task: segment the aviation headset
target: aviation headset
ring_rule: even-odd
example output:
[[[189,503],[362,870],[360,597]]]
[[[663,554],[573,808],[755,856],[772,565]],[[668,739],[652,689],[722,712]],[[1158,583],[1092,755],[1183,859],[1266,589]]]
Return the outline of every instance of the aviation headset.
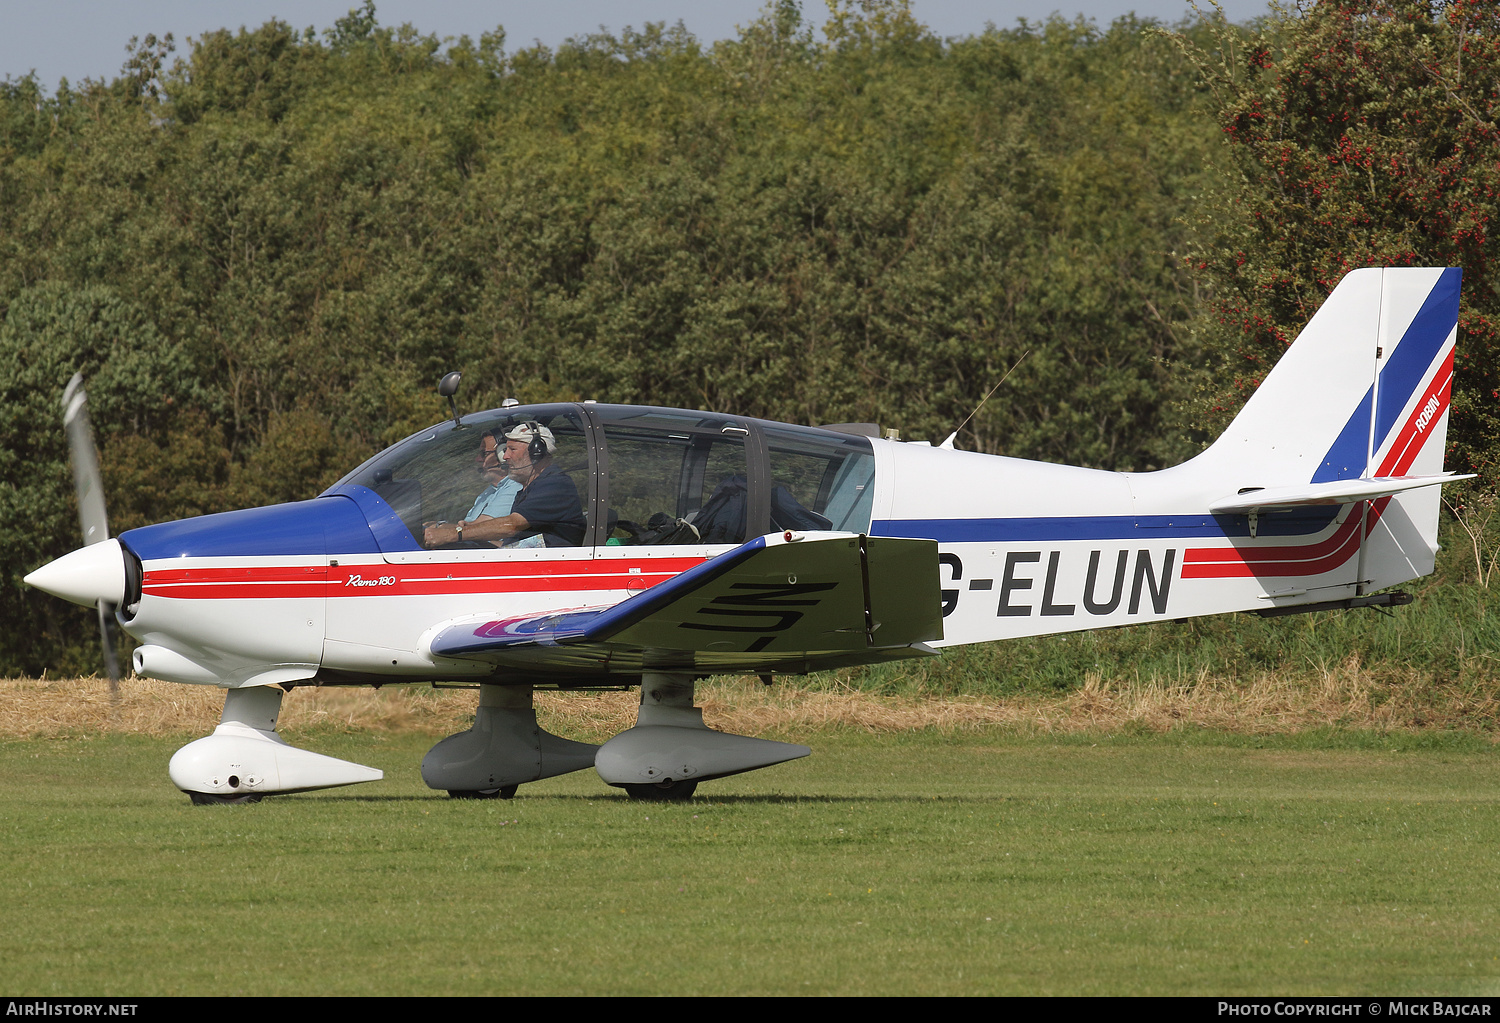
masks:
[[[528,455],[533,463],[540,459],[548,456],[549,452],[545,441],[540,432],[542,428],[540,424],[534,421],[528,421],[525,426],[531,430],[532,436],[528,446]]]
[[[531,438],[528,443],[527,450],[529,460],[533,465],[540,459],[548,457],[551,453],[541,432],[543,428],[537,421],[527,421],[520,424],[503,427],[491,431],[499,446],[503,447],[505,441],[511,439],[507,435],[511,432],[521,427],[529,429],[531,433]]]

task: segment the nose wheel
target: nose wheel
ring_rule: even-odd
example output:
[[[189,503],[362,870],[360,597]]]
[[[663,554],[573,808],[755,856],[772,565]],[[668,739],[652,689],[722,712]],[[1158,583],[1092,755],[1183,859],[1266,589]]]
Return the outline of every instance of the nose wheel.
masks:
[[[234,688],[227,690],[222,720],[212,735],[192,742],[175,753],[167,766],[171,781],[197,805],[219,805],[257,802],[266,795],[307,791],[381,780],[382,771],[291,747],[274,731],[285,691],[275,685]]]
[[[233,805],[257,803],[264,798],[264,794],[224,795],[199,792],[188,792],[192,805]]]

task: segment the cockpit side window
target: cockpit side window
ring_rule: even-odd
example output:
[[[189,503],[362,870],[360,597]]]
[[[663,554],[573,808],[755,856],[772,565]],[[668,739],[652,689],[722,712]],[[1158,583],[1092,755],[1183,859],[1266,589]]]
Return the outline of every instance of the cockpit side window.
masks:
[[[820,432],[766,424],[764,428],[772,482],[771,505],[771,528],[779,529],[867,532],[872,516],[875,468],[870,442],[864,437],[831,437]]]
[[[738,419],[713,413],[629,406],[553,404],[516,407],[466,415],[460,427],[444,423],[407,439],[366,462],[332,489],[353,485],[370,489],[392,508],[420,547],[429,523],[472,522],[480,515],[528,514],[515,504],[518,481],[507,482],[491,451],[504,445],[484,438],[532,422],[550,432],[556,446],[545,472],[535,477],[529,507],[548,518],[540,528],[499,543],[557,546],[602,542],[608,545],[739,544],[768,529],[868,532],[873,508],[875,463],[869,438],[811,428]],[[468,537],[464,546],[494,546],[495,541]]]

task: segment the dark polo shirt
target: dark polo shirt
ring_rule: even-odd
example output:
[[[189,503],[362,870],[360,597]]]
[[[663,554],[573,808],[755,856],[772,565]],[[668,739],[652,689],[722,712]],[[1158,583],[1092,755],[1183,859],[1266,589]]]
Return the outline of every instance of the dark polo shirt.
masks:
[[[513,539],[522,539],[541,534],[549,547],[581,545],[587,525],[577,489],[571,479],[554,465],[549,465],[516,496],[511,512],[525,518],[529,527]]]

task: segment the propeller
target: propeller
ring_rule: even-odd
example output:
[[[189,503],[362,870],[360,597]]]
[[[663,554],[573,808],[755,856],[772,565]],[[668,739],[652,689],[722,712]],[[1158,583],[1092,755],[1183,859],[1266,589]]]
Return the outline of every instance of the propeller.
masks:
[[[109,532],[100,469],[87,410],[82,373],[74,375],[66,387],[62,400],[64,425],[70,451],[79,515],[85,547],[108,540]],[[114,615],[118,605],[101,597],[96,603],[102,643],[112,702],[118,703],[120,672],[113,634]]]

